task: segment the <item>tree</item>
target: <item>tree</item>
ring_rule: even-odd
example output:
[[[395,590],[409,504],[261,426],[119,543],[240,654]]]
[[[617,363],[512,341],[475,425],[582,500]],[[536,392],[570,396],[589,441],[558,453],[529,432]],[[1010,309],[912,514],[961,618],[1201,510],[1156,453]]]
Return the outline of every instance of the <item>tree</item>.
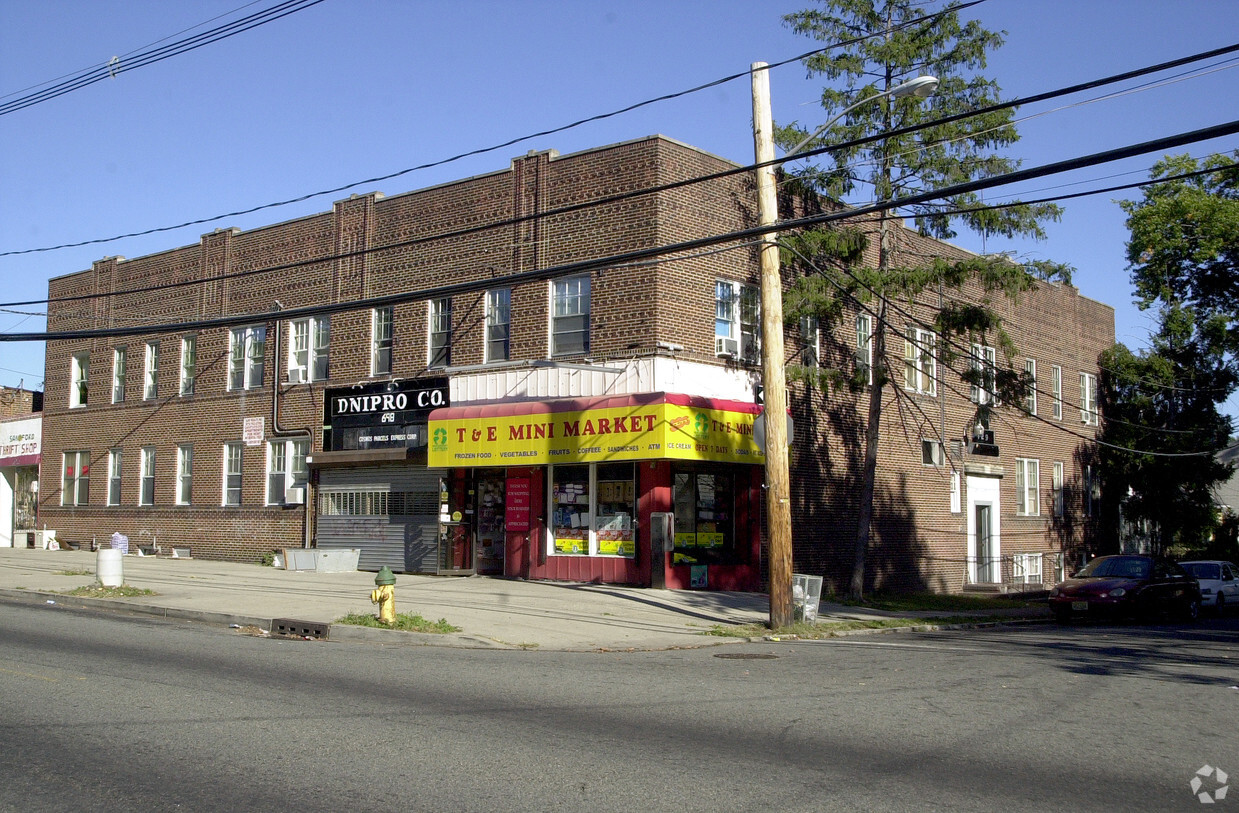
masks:
[[[835,127],[809,143],[808,148],[855,140],[997,103],[999,87],[975,71],[984,68],[987,51],[1002,45],[1002,37],[973,21],[961,23],[953,2],[936,12],[913,0],[820,0],[817,6],[783,18],[794,31],[829,44],[845,43],[806,58],[808,73],[842,86],[826,86],[819,101],[828,118],[858,102],[885,93],[906,80],[925,74],[939,78],[938,91],[930,100],[884,99],[856,106]],[[860,235],[845,239],[810,233],[791,238],[792,254],[811,262],[829,284],[807,278],[794,284],[785,311],[788,320],[815,315],[824,326],[856,304],[873,311],[872,369],[858,510],[858,523],[850,585],[851,595],[863,594],[873,508],[884,392],[890,380],[886,351],[892,300],[912,297],[931,288],[957,290],[966,283],[979,283],[986,292],[1015,296],[1032,286],[1037,275],[1067,276],[1065,266],[1021,267],[1003,258],[980,257],[957,263],[918,255],[901,242],[898,215],[885,212],[854,230],[878,235],[876,259]],[[861,185],[880,204],[912,193],[1007,173],[1019,164],[994,152],[1018,140],[1009,108],[865,144],[832,150],[825,165],[814,164],[793,173],[800,192],[842,202]],[[950,239],[955,223],[980,233],[1045,237],[1040,224],[1060,214],[1054,205],[984,208],[975,194],[963,194],[906,208],[922,235]],[[961,300],[943,304],[932,324],[937,336],[963,338],[1012,349],[992,309]],[[1028,386],[1009,366],[985,384],[1009,395]],[[809,131],[794,123],[776,128],[776,141],[786,149],[801,142]],[[943,368],[959,358],[954,343],[942,342],[921,352],[939,354]],[[961,375],[975,384],[978,373],[970,368]]]
[[[1200,163],[1188,156],[1169,157],[1155,165],[1142,200],[1121,202],[1130,232],[1126,258],[1141,309],[1157,308],[1159,325],[1149,350],[1136,355],[1120,344],[1103,358],[1102,403],[1107,420],[1101,451],[1106,490],[1127,497],[1122,501],[1126,517],[1148,526],[1154,548],[1199,547],[1217,524],[1212,489],[1230,474],[1230,467],[1212,456],[1228,444],[1233,424],[1219,409],[1239,381],[1239,196],[1236,188],[1239,175],[1232,160],[1216,154]]]

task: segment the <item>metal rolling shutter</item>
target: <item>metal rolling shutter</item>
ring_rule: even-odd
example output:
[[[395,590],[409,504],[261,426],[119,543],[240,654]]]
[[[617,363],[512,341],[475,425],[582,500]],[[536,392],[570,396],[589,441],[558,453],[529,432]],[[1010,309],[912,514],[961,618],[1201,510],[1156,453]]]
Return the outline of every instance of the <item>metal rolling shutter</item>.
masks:
[[[375,572],[385,565],[398,572],[438,573],[439,497],[441,470],[402,466],[381,466],[321,470],[317,495],[317,546],[324,549],[360,548],[359,569]]]

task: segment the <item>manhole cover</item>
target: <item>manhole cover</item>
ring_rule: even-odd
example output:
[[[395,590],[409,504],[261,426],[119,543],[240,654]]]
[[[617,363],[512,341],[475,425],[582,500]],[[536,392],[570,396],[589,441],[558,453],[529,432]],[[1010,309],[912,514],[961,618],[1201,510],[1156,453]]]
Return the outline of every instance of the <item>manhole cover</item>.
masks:
[[[722,659],[738,659],[742,660],[759,659],[777,659],[779,656],[773,654],[757,653],[718,653],[713,656]]]

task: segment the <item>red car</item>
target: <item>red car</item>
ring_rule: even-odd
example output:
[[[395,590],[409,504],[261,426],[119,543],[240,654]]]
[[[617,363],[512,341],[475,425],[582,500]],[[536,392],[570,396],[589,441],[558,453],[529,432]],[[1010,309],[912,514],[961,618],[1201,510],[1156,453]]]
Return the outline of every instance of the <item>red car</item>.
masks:
[[[1116,616],[1123,615],[1147,617],[1162,612],[1172,613],[1192,622],[1198,618],[1201,604],[1201,594],[1198,582],[1177,564],[1169,560],[1149,555],[1116,555],[1094,558],[1073,576],[1052,588],[1049,594],[1049,605],[1057,621],[1064,624],[1077,614],[1088,616]]]

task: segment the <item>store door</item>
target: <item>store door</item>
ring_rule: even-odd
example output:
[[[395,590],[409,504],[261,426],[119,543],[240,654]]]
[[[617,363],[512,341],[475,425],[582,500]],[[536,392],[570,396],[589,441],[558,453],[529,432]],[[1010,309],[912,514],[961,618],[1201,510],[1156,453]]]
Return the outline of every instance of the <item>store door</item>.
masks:
[[[439,552],[437,573],[441,575],[471,575],[475,573],[474,538],[473,529],[477,496],[471,471],[457,469],[440,478]]]
[[[475,513],[476,571],[481,574],[498,575],[503,573],[506,537],[505,530],[505,516],[506,506],[505,497],[506,475],[504,470],[483,470],[478,472],[475,483],[476,499]]]

